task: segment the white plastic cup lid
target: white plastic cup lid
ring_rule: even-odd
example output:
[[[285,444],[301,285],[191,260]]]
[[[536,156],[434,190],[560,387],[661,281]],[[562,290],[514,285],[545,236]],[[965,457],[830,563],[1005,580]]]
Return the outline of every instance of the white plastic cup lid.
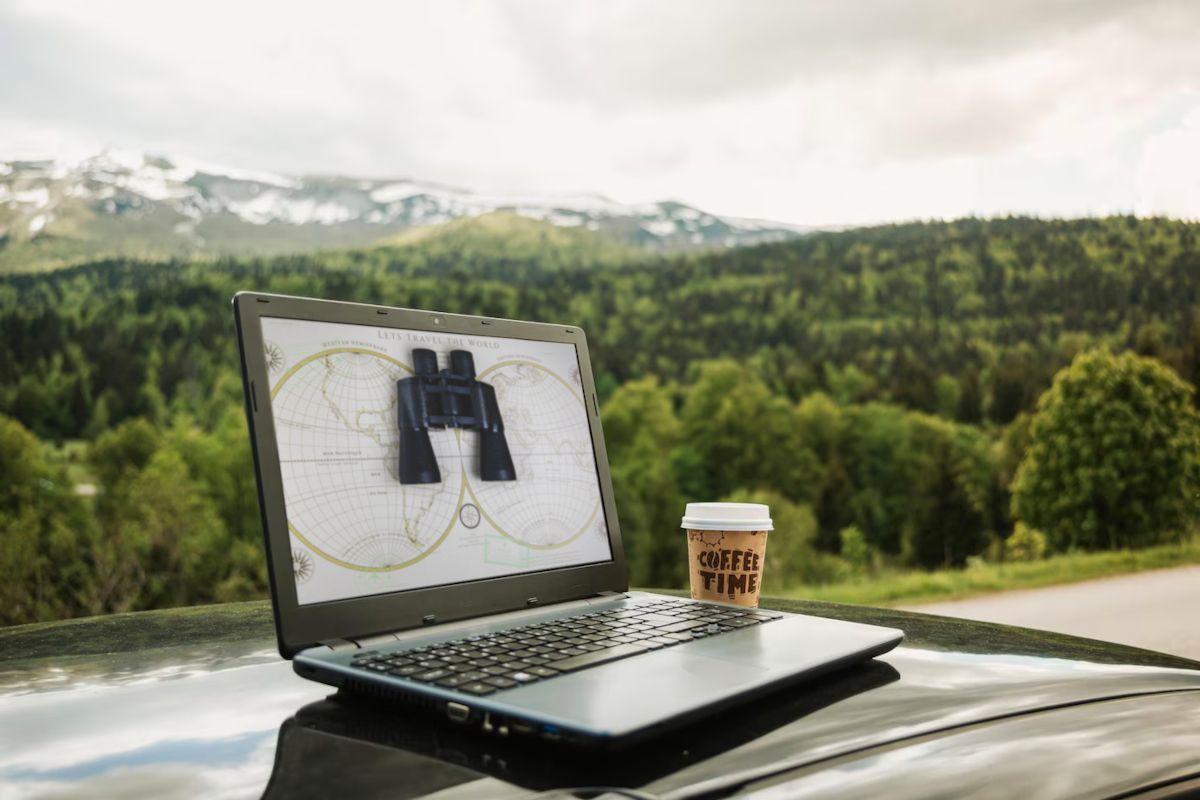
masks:
[[[742,531],[772,531],[773,526],[768,505],[762,504],[706,502],[687,504],[681,527],[690,530]]]

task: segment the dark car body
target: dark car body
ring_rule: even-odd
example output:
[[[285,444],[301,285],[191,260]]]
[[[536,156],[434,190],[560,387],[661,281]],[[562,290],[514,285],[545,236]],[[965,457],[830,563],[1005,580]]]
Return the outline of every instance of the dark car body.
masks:
[[[572,797],[571,787],[611,787],[630,797],[683,798],[752,797],[1174,797],[1200,788],[1200,662],[1057,634],[894,611],[799,601],[764,601],[764,606],[904,629],[905,645],[866,665],[768,696],[618,754],[586,752],[550,742],[483,736],[422,712],[365,698],[330,696],[328,687],[300,679],[276,653],[270,605],[255,603],[123,615],[0,629],[0,797],[184,797],[505,798],[537,795]]]

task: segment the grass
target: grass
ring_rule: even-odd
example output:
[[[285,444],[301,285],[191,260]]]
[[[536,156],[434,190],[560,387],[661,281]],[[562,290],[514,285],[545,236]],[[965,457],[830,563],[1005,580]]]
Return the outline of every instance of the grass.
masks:
[[[1200,536],[1182,543],[1132,551],[1127,550],[1095,553],[1075,553],[1053,556],[1037,562],[1000,564],[976,564],[962,570],[893,572],[839,584],[797,587],[776,594],[780,596],[862,605],[886,606],[907,605],[956,600],[985,594],[1058,585],[1149,570],[1200,563]]]

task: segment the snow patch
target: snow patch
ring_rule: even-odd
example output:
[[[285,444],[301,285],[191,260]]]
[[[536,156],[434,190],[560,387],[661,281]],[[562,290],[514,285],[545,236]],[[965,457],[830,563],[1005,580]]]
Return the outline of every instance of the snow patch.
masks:
[[[676,223],[672,220],[653,220],[642,224],[643,229],[659,237],[665,237],[673,235],[677,232],[677,228]]]
[[[417,197],[428,198],[457,216],[475,216],[502,210],[511,210],[520,215],[540,219],[556,212],[565,212],[612,217],[633,215],[633,209],[598,195],[530,196],[526,195],[480,194],[411,181],[398,181],[375,189],[368,195],[372,201],[381,204],[391,204]]]
[[[198,174],[204,174],[228,178],[232,180],[265,184],[286,189],[301,189],[304,185],[302,181],[270,172],[243,169],[225,166],[199,160],[171,158],[175,172],[188,174],[186,180]]]
[[[258,225],[264,225],[274,221],[297,225],[312,223],[326,225],[349,221],[356,217],[355,211],[345,206],[331,201],[318,201],[312,198],[290,198],[275,190],[268,190],[258,195],[252,200],[244,202],[230,202],[228,206],[229,210],[247,222]]]
[[[50,192],[48,187],[44,186],[39,186],[35,188],[13,192],[12,198],[18,203],[25,205],[32,205],[39,209],[46,207],[50,202]]]
[[[369,197],[373,202],[381,204],[391,204],[412,197],[429,194],[429,188],[413,182],[405,181],[386,185],[370,192]]]

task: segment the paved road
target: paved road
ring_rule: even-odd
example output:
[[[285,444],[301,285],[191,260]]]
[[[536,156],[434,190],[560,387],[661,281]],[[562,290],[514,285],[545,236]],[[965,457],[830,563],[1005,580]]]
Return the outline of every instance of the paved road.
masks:
[[[1200,566],[1186,566],[1042,589],[1015,591],[977,599],[910,607],[908,609],[927,613],[1030,627],[1137,646],[1200,660]]]

